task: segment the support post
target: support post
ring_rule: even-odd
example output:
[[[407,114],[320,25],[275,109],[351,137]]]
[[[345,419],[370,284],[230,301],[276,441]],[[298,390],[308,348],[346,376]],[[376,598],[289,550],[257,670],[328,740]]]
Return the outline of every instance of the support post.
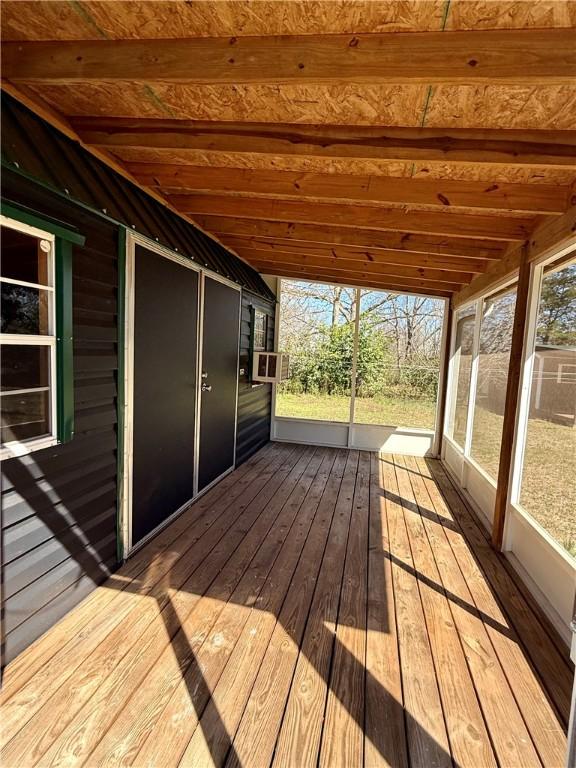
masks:
[[[519,272],[507,384],[501,445],[492,534],[492,545],[500,551],[502,545],[508,500],[511,470],[514,448],[514,441],[521,377],[530,283],[531,266],[528,260],[528,250],[525,246],[522,252]]]
[[[437,412],[435,429],[434,448],[434,453],[440,457],[445,424],[446,405],[448,390],[448,384],[450,376],[450,356],[452,340],[451,336],[452,332],[453,312],[450,300],[446,300],[443,317],[443,321],[440,368],[439,375],[439,386],[437,400]]]

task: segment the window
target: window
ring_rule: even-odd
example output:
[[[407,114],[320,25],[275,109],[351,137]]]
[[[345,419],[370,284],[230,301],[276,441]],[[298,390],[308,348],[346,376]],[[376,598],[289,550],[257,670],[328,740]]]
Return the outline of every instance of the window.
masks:
[[[471,449],[471,456],[493,480],[497,481],[510,352],[517,289],[513,288],[501,292],[483,300],[478,355],[478,366]]]
[[[281,285],[279,338],[281,351],[290,354],[290,378],[276,388],[276,416],[320,420],[357,425],[435,429],[440,356],[445,304],[443,300],[374,290],[283,280]]]
[[[340,286],[283,280],[281,286],[279,348],[290,355],[290,378],[276,387],[276,416],[346,422],[350,419],[351,378],[353,350],[355,301],[356,290]]]
[[[444,302],[430,298],[398,294],[374,290],[361,290],[354,418],[355,423],[420,428],[433,430],[435,426]]]
[[[576,262],[562,266],[552,266],[544,270],[541,282],[536,325],[528,415],[519,503],[521,507],[543,526],[554,539],[576,558],[576,484],[573,480],[576,476]]]
[[[1,224],[1,257],[0,276],[1,298],[1,366],[0,385],[2,455],[15,455],[55,443],[59,439],[69,439],[73,420],[71,350],[71,325],[70,252],[66,244],[59,251],[55,234],[2,215]],[[56,277],[60,270],[62,277],[60,286],[65,292],[67,301],[57,308]],[[58,334],[57,325],[63,331]]]
[[[446,430],[448,435],[464,450],[467,428],[472,367],[472,361],[476,313],[476,304],[456,312],[455,321],[454,345],[451,362],[451,390],[449,395]]]
[[[266,313],[257,309],[253,309],[253,351],[266,351],[267,341],[267,317]]]

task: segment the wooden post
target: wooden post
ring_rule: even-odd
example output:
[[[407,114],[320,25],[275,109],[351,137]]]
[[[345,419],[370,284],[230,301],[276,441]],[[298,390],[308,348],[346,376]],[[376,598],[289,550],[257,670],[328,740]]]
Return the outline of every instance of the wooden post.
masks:
[[[505,522],[510,478],[510,471],[513,459],[514,441],[522,366],[529,294],[531,268],[528,259],[528,249],[524,246],[521,256],[510,355],[499,463],[499,467],[492,532],[492,544],[496,549],[501,550]]]
[[[437,435],[435,442],[435,449],[439,456],[442,449],[442,444],[445,422],[446,405],[450,365],[451,335],[452,328],[453,312],[450,299],[448,300],[445,308],[444,321],[446,324],[443,348],[444,352],[443,358],[440,362],[441,367],[440,388],[437,403],[438,410],[436,423]]]

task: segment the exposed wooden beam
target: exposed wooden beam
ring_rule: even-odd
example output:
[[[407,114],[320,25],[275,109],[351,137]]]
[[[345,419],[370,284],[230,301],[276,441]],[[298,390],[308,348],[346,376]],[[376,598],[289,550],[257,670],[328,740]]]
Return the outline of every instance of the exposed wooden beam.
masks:
[[[347,227],[329,226],[272,221],[196,215],[195,219],[201,226],[214,232],[223,237],[248,238],[252,237],[274,241],[285,239],[308,246],[312,244],[343,245],[385,250],[403,250],[428,254],[453,255],[465,258],[480,258],[490,260],[498,260],[502,257],[504,243],[471,238],[458,238],[452,240],[448,237],[396,231],[392,232],[354,229]]]
[[[447,283],[464,285],[470,282],[474,277],[472,273],[449,271],[401,265],[397,264],[375,263],[365,260],[361,261],[336,258],[326,258],[282,252],[272,254],[255,251],[243,250],[242,254],[245,259],[251,263],[262,263],[289,265],[296,267],[304,267],[314,269],[327,269],[352,273],[356,271],[373,275],[375,280],[379,276],[392,276],[425,280],[429,282]]]
[[[239,84],[246,83],[316,83],[335,84],[352,83],[437,84],[446,83],[557,84],[573,82],[576,69],[576,39],[574,29],[461,31],[355,35],[320,35],[136,40],[95,40],[40,42],[5,42],[2,47],[2,66],[5,78],[40,82],[107,81],[117,80],[196,83],[200,84],[223,83]]]
[[[150,163],[127,163],[128,169],[141,183],[151,187],[167,188],[172,194],[176,190],[223,194],[230,193],[271,198],[346,200],[357,202],[407,205],[446,208],[474,208],[500,210],[530,214],[562,214],[570,204],[570,186],[474,182],[445,179],[426,180],[395,177],[293,172],[289,171],[251,170],[223,167],[200,167],[181,165]]]
[[[371,276],[367,276],[357,273],[333,272],[323,272],[319,270],[304,270],[281,265],[276,265],[272,268],[269,264],[265,263],[258,267],[253,265],[261,274],[327,283],[332,283],[371,288],[387,291],[422,294],[448,298],[452,295],[453,291],[449,290],[449,286],[443,285],[440,290],[437,283],[430,285],[422,281],[418,282],[413,282],[400,278],[387,278],[380,280],[376,280]]]
[[[347,260],[380,264],[392,264],[479,274],[483,272],[488,268],[489,262],[481,259],[463,259],[458,257],[430,255],[405,251],[385,251],[356,248],[345,246],[334,246],[307,244],[288,240],[268,241],[259,241],[252,239],[231,238],[225,237],[222,242],[239,252],[254,254],[260,254],[266,258],[273,258],[277,254],[292,254],[296,256],[305,256],[336,260]]]
[[[574,206],[561,217],[547,220],[534,230],[527,242],[527,260],[531,262],[552,255],[562,249],[576,246],[576,206]],[[481,295],[507,278],[518,274],[523,254],[523,246],[511,247],[499,262],[492,263],[485,273],[477,277],[453,297],[453,306],[457,307]]]
[[[77,117],[69,120],[85,142],[111,150],[122,148],[145,148],[157,151],[168,150],[187,150],[232,153],[240,155],[262,155],[421,162],[429,163],[490,164],[524,167],[544,166],[557,169],[576,168],[576,131],[540,131],[410,128],[376,128],[369,126],[322,126],[281,124],[213,122],[170,119],[140,119],[105,117]]]
[[[167,198],[179,210],[187,214],[214,215],[293,222],[334,225],[370,229],[445,235],[452,237],[469,237],[508,241],[522,241],[528,237],[535,223],[531,219],[495,217],[484,215],[464,215],[442,211],[438,212],[417,211],[413,212],[347,204],[309,203],[304,202],[212,195],[171,195]]]
[[[510,351],[500,449],[498,477],[495,500],[492,533],[492,545],[499,550],[502,546],[504,529],[508,504],[508,493],[510,481],[516,426],[525,333],[529,297],[530,275],[531,271],[528,259],[528,247],[524,246],[520,257],[519,276],[517,285],[515,309]]]

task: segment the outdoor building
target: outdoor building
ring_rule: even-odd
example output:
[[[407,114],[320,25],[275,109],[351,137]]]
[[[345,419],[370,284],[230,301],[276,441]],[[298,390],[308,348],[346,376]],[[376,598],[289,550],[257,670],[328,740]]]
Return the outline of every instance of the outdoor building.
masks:
[[[576,6],[575,0],[274,0],[66,1],[4,0],[2,14],[1,385],[1,765],[10,768],[100,766],[242,768],[576,768],[574,664],[576,653]]]

